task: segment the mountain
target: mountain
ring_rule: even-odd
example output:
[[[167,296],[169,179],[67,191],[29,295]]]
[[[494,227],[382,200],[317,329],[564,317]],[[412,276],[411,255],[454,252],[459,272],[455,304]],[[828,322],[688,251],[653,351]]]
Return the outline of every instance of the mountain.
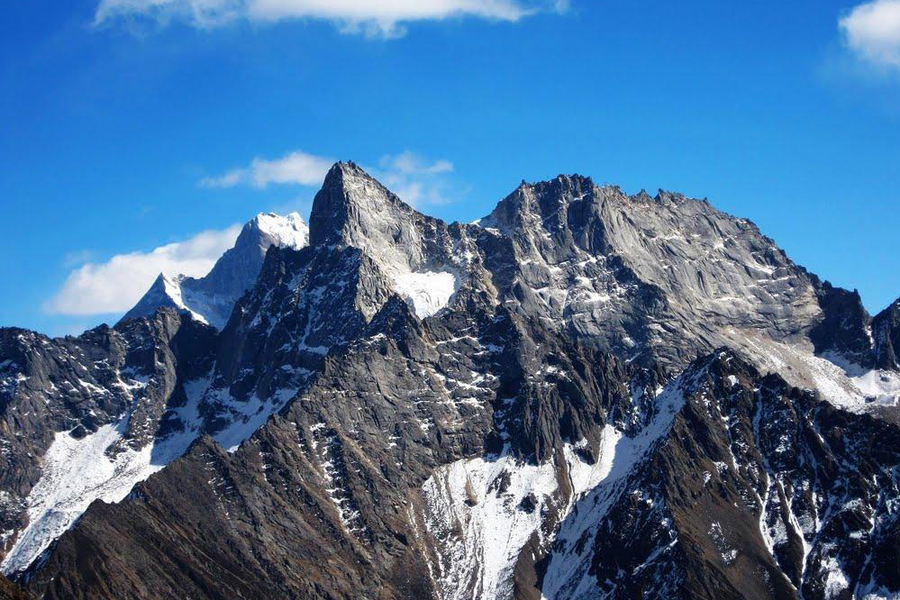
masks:
[[[875,362],[878,367],[885,369],[900,370],[900,298],[873,318],[871,327],[875,348]]]
[[[227,321],[235,302],[256,282],[267,250],[272,246],[300,249],[308,243],[308,228],[298,213],[281,216],[271,213],[261,213],[244,225],[233,247],[225,252],[206,276],[199,278],[161,273],[150,288],[134,307],[125,314],[123,320],[153,315],[159,307],[168,306],[191,313],[194,318],[221,329]]]
[[[10,581],[4,576],[0,575],[0,599],[5,600],[33,600],[33,597],[24,590]]]
[[[26,330],[0,329],[0,436],[4,466],[0,478],[4,572],[40,598],[420,598],[448,599],[730,598],[900,598],[900,374],[896,362],[900,301],[872,319],[856,293],[833,287],[794,263],[751,223],[674,193],[628,195],[578,175],[518,187],[487,216],[472,224],[449,224],[416,211],[351,162],[332,167],[312,205],[308,246],[270,245],[254,283],[238,298],[223,327],[212,327],[171,306],[72,338],[51,340]]]

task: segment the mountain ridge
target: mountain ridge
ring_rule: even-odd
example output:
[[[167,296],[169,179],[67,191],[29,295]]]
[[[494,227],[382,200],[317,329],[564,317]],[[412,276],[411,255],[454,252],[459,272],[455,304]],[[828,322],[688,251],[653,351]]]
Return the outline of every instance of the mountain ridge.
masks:
[[[787,395],[795,412],[775,437],[825,411],[861,432],[877,429],[892,441],[896,416],[900,379],[890,362],[898,330],[895,305],[871,319],[853,293],[833,288],[796,265],[752,224],[673,193],[627,195],[579,175],[519,186],[478,224],[447,223],[417,212],[352,163],[337,163],[314,201],[308,245],[298,249],[270,245],[254,285],[237,300],[227,322],[218,331],[168,307],[65,342],[0,330],[3,440],[18,430],[42,434],[10,455],[34,454],[30,467],[15,473],[7,466],[0,483],[17,495],[1,502],[6,551],[35,513],[30,492],[48,483],[36,457],[96,436],[113,422],[122,430],[99,454],[120,456],[124,447],[158,456],[158,469],[116,504],[93,503],[61,537],[42,538],[41,560],[6,561],[3,568],[44,597],[178,596],[251,597],[256,593],[331,598],[385,586],[387,597],[561,597],[569,578],[589,597],[606,588],[596,574],[614,575],[607,557],[624,551],[636,568],[653,556],[674,594],[751,590],[727,561],[701,576],[696,567],[706,555],[637,545],[623,533],[611,548],[592,533],[646,510],[620,494],[626,484],[654,493],[671,521],[677,535],[704,536],[703,553],[725,539],[753,566],[792,583],[758,588],[749,597],[789,597],[806,584],[809,598],[818,597],[835,572],[859,586],[897,588],[884,566],[813,568],[807,581],[795,558],[797,546],[814,548],[801,557],[831,565],[830,535],[800,520],[834,513],[831,497],[801,495],[785,513],[787,483],[762,484],[780,476],[759,454],[775,457],[753,419]],[[731,459],[742,506],[735,515],[697,529],[701,514],[678,512],[688,496],[674,482],[721,458],[735,438],[752,450]],[[789,486],[850,486],[850,472],[813,470]],[[867,511],[847,518],[861,519],[898,494],[892,474],[876,499],[865,485],[857,495]],[[796,439],[797,452],[855,464],[842,450],[806,441],[815,428]],[[660,582],[636,576],[604,592],[624,598]],[[852,560],[890,564],[874,540],[865,539]],[[895,443],[865,457],[869,463],[896,470]],[[661,481],[648,466],[653,460],[677,462],[677,478]],[[21,357],[40,348],[57,367],[37,370]],[[24,421],[17,415],[44,401],[56,412]],[[197,541],[222,534],[230,541],[192,553]],[[70,401],[62,382],[85,391],[82,407]],[[655,544],[667,530],[655,521],[656,532],[634,537]],[[890,519],[879,526],[890,538],[897,525]],[[129,547],[126,555],[111,555],[104,547]],[[131,395],[105,391],[119,381]],[[819,401],[796,386],[819,390]],[[742,522],[740,535],[722,528]],[[776,391],[755,397],[754,386]],[[97,375],[97,357],[110,366]],[[594,514],[591,499],[607,508]]]

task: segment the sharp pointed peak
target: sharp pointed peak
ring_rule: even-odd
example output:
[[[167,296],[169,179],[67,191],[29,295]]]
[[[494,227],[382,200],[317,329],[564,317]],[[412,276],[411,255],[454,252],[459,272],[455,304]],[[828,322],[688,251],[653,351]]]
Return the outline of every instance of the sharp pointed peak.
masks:
[[[310,217],[310,245],[347,242],[356,237],[351,231],[362,232],[372,236],[378,230],[391,228],[390,223],[415,217],[418,213],[369,173],[352,161],[342,161],[334,164],[327,174],[321,190],[315,196]]]
[[[349,160],[335,162],[331,167],[327,173],[323,184],[323,188],[339,185],[347,177],[362,177],[374,180],[376,179],[355,162]]]
[[[640,191],[630,197],[632,200],[645,203],[652,202],[654,199],[643,187]]]

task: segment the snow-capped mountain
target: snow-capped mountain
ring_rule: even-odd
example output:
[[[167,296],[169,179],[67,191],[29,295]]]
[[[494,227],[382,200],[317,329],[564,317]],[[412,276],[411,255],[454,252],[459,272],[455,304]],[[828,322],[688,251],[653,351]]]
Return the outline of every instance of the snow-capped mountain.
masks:
[[[272,213],[261,213],[243,226],[233,248],[225,252],[206,276],[199,278],[161,273],[146,293],[134,307],[125,314],[123,320],[153,315],[159,307],[168,306],[191,313],[194,318],[220,329],[225,325],[236,301],[256,282],[267,250],[272,246],[300,249],[308,243],[309,228],[297,212],[282,216]]]
[[[337,163],[313,202],[308,244],[271,243],[251,284],[235,296],[222,325],[170,304],[73,338],[52,340],[24,330],[0,329],[0,438],[4,467],[0,474],[3,570],[43,598],[410,598],[457,599],[732,598],[900,598],[900,432],[899,301],[872,319],[855,293],[833,287],[795,264],[751,223],[674,193],[630,195],[576,175],[520,186],[489,215],[473,224],[448,223],[416,212],[353,163]]]

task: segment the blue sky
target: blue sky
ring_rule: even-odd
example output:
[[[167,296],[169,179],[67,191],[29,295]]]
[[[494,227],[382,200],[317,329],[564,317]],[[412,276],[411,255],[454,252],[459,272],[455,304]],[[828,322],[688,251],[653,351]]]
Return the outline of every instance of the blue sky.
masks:
[[[520,183],[577,172],[631,191],[664,188],[708,199],[719,208],[754,221],[798,262],[842,287],[858,288],[869,310],[876,313],[900,294],[900,0],[776,2],[603,0],[529,3],[524,0],[337,1],[327,14],[315,0],[103,0],[103,4],[22,0],[0,4],[0,272],[5,292],[0,299],[0,325],[20,325],[56,335],[115,320],[127,294],[140,296],[144,270],[175,264],[201,270],[236,232],[233,226],[264,210],[308,212],[323,160],[351,159],[374,171],[428,213],[450,220],[474,220]],[[84,293],[79,299],[66,292],[81,275]]]

